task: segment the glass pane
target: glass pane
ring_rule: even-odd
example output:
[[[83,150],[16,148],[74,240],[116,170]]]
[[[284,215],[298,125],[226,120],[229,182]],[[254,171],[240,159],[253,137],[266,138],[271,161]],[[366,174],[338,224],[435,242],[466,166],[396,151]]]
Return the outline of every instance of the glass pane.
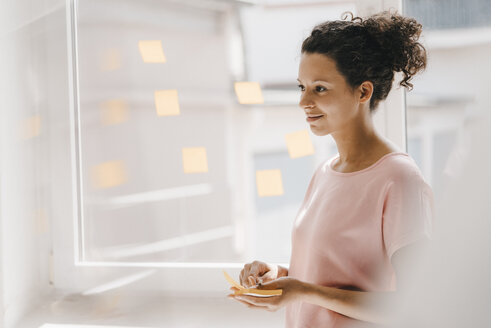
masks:
[[[291,226],[315,167],[337,151],[331,138],[319,138],[312,135],[298,104],[300,94],[296,83],[300,45],[315,24],[328,19],[339,19],[344,11],[356,11],[355,3],[326,1],[308,5],[296,2],[272,1],[266,6],[249,5],[246,1],[209,1],[206,6],[197,1],[181,2],[82,0],[78,2],[78,52],[83,213],[80,235],[83,242],[84,259],[91,261],[164,262],[242,262],[253,258],[288,263]],[[313,152],[293,155],[287,143],[287,135],[313,144]],[[278,190],[261,190],[262,179],[279,182]],[[275,171],[276,176],[260,176],[262,171]]]

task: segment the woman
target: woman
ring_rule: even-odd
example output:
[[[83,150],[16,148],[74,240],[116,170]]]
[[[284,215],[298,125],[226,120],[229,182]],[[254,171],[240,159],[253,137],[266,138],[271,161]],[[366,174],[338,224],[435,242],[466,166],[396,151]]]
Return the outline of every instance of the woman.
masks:
[[[391,322],[396,302],[400,297],[401,287],[412,266],[410,261],[430,237],[433,207],[433,193],[412,158],[375,131],[372,120],[372,115],[380,101],[386,98],[391,88],[395,72],[403,72],[403,78],[399,85],[412,89],[410,78],[426,66],[426,51],[418,41],[422,26],[412,19],[388,11],[364,19],[351,15],[350,20],[330,21],[317,25],[302,44],[298,81],[301,92],[300,106],[304,111],[312,132],[320,136],[331,134],[336,142],[339,154],[320,165],[313,176],[295,221],[292,236],[292,251],[289,269],[257,261],[245,265],[240,275],[242,285],[264,289],[283,289],[282,295],[267,298],[232,294],[231,297],[251,307],[273,311],[286,306],[286,327],[368,327]]]

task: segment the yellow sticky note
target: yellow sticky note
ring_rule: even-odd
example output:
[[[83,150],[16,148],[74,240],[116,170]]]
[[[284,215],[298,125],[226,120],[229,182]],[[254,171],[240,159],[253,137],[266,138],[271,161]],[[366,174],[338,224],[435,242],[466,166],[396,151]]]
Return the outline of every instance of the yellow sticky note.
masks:
[[[122,65],[121,54],[120,50],[115,48],[109,48],[104,50],[101,56],[100,61],[100,67],[102,71],[112,71],[120,69]]]
[[[190,148],[182,148],[183,169],[185,173],[201,173],[208,172],[208,167],[206,151],[206,147],[192,147]]]
[[[172,89],[170,90],[159,90],[155,91],[155,101],[157,113],[160,116],[175,116],[180,114],[177,90]]]
[[[39,115],[35,115],[30,117],[29,117],[22,121],[21,132],[23,138],[26,139],[30,139],[39,136],[41,131],[41,116]]]
[[[223,273],[224,275],[226,280],[233,286],[240,290],[240,289],[244,289],[246,288],[242,286],[237,282],[224,270],[223,269]]]
[[[163,51],[162,44],[161,40],[142,40],[144,41],[139,41],[138,45],[140,53],[144,62],[147,63],[166,63],[166,58]]]
[[[113,125],[122,123],[128,120],[128,105],[126,101],[118,99],[113,99],[100,103],[101,115],[101,121],[103,125]]]
[[[258,297],[273,296],[282,295],[282,290],[280,289],[269,290],[252,288],[248,288],[246,289],[242,289],[235,292],[234,294],[238,295],[242,294],[254,296]]]
[[[307,130],[303,130],[291,133],[285,135],[286,142],[290,158],[297,158],[312,155],[314,154],[314,150],[312,142],[309,134]]]
[[[280,169],[274,169],[272,170],[260,170],[256,171],[256,178],[257,190],[259,197],[273,196],[284,195],[281,173]]]
[[[127,175],[125,166],[123,161],[109,161],[97,165],[92,168],[92,183],[95,188],[109,188],[117,186],[124,184],[127,180]]]
[[[235,82],[234,87],[238,100],[239,104],[260,104],[264,103],[264,101],[259,83],[255,82]]]

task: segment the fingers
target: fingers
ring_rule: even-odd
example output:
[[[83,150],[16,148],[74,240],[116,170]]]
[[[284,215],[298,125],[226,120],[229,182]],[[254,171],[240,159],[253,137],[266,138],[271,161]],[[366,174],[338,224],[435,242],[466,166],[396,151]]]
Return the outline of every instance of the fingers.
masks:
[[[268,271],[269,271],[266,264],[263,262],[258,261],[254,261],[251,263],[250,270],[250,275],[254,276],[255,277],[263,274]]]
[[[260,285],[261,284],[277,279],[278,273],[278,267],[275,265],[271,266],[270,265],[270,270],[266,272],[257,279],[257,281]]]
[[[256,279],[252,276],[249,276],[248,278],[249,286],[254,286],[258,283],[256,283]]]
[[[245,264],[243,269],[241,271],[239,276],[240,282],[241,285],[244,286],[247,284],[247,278],[250,274],[251,269],[252,265],[251,263],[247,263],[249,264]]]
[[[255,261],[248,266],[248,273],[246,273],[246,280],[245,278],[246,287],[249,287],[257,285],[257,283],[256,279],[259,275],[261,271],[261,262]]]
[[[269,281],[275,279],[278,271],[273,269],[277,266],[270,266],[264,262],[256,261],[252,261],[254,262],[245,264],[239,276],[240,284],[246,287],[250,287],[255,286],[259,283],[261,283],[265,281]],[[271,268],[273,270],[270,274]]]

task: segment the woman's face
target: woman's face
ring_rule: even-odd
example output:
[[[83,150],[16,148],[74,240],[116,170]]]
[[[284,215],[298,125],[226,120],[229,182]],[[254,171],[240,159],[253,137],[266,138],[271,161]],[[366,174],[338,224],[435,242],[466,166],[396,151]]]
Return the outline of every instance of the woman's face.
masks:
[[[301,93],[301,97],[299,105],[304,111],[306,115],[306,119],[313,133],[320,136],[327,135],[344,128],[352,123],[356,118],[359,113],[358,107],[359,103],[359,97],[358,93],[350,88],[345,79],[337,69],[335,61],[325,55],[314,53],[304,53],[301,57],[299,68],[298,80]]]

